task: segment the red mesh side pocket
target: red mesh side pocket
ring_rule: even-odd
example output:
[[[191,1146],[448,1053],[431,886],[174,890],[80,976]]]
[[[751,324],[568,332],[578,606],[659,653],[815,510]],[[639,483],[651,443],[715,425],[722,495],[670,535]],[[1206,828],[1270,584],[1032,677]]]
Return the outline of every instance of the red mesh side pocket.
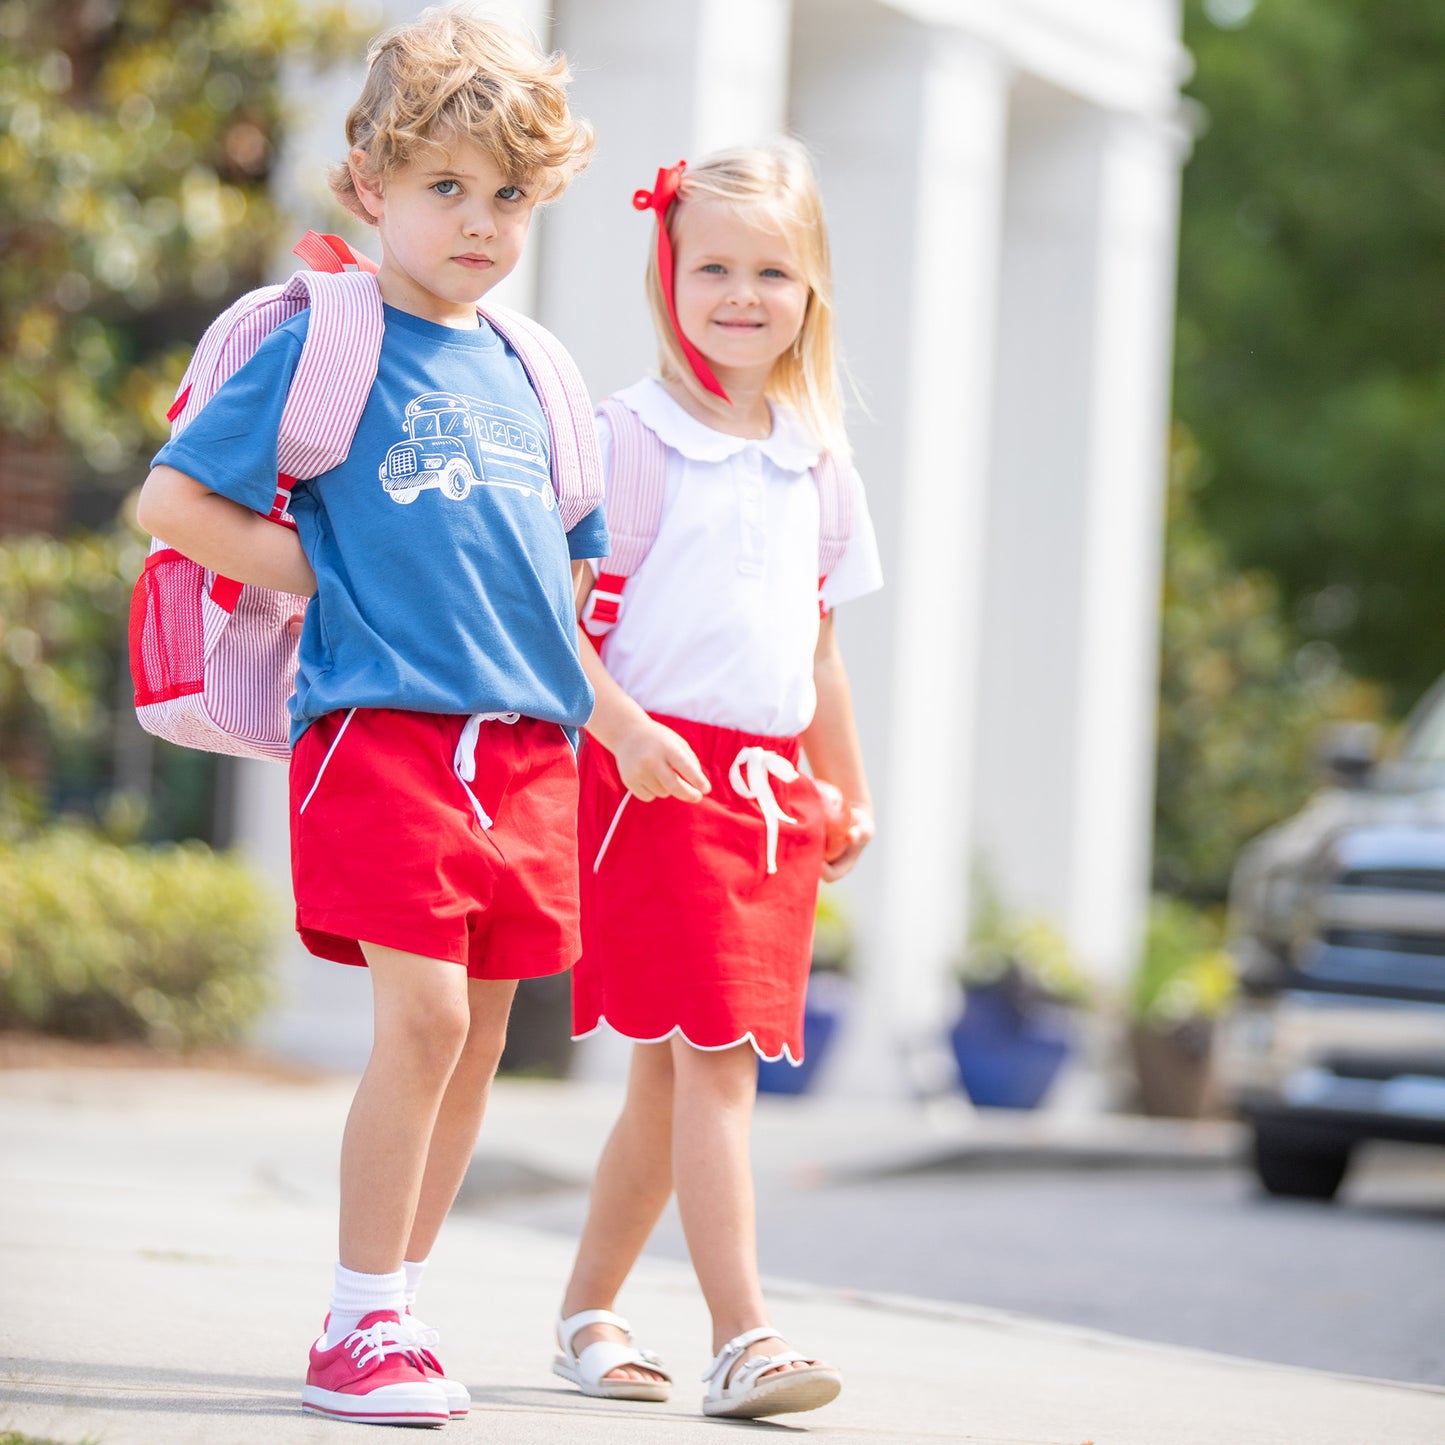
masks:
[[[172,549],[163,549],[150,554],[133,592],[129,622],[129,655],[137,708],[201,692],[204,685],[204,629],[201,604],[206,574],[201,566]]]

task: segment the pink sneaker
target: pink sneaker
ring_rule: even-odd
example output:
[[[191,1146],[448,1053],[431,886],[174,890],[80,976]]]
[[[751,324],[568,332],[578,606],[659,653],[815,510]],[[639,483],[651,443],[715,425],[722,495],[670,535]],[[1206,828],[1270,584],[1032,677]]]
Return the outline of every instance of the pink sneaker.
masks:
[[[451,1415],[446,1393],[425,1375],[394,1310],[378,1310],[366,1315],[352,1332],[334,1347],[326,1348],[324,1335],[313,1344],[302,1400],[303,1410],[358,1423],[429,1426],[446,1424]]]
[[[408,1308],[401,1317],[401,1325],[425,1376],[442,1389],[447,1398],[451,1418],[455,1420],[465,1418],[468,1414],[471,1401],[467,1390],[458,1382],[447,1377],[433,1349],[439,1341],[438,1331],[417,1319]]]

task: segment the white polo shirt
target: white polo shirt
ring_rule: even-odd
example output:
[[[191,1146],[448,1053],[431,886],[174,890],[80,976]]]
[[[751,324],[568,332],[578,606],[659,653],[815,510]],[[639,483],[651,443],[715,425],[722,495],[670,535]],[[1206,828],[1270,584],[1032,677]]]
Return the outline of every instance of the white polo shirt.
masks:
[[[793,736],[810,725],[816,704],[812,665],[818,636],[819,500],[809,470],[819,459],[820,447],[790,408],[773,406],[773,431],[767,439],[751,440],[715,431],[692,417],[651,377],[615,394],[669,447],[662,516],[657,541],[626,586],[619,619],[602,651],[609,672],[624,690],[649,711],[770,736]],[[827,581],[823,597],[829,609],[882,587],[876,538],[861,485],[854,481],[851,539]],[[599,439],[610,488],[611,438],[605,419],[599,418]]]

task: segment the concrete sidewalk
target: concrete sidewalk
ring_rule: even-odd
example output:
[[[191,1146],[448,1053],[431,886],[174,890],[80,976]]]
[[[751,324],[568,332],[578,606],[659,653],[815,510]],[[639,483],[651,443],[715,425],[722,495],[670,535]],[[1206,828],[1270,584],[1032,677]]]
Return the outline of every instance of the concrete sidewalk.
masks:
[[[252,1075],[190,1071],[19,1070],[0,1074],[0,1428],[75,1445],[266,1445],[358,1439],[356,1427],[302,1417],[297,1404],[305,1347],[320,1322],[334,1249],[336,1151],[353,1081],[344,1077],[299,1084]],[[443,1331],[443,1358],[474,1395],[472,1416],[446,1428],[446,1439],[530,1442],[704,1442],[723,1430],[788,1431],[837,1442],[965,1441],[991,1445],[1436,1445],[1445,1438],[1445,1393],[1244,1362],[976,1309],[769,1282],[776,1322],[799,1345],[827,1356],[845,1371],[845,1394],[822,1411],[754,1425],[707,1422],[698,1411],[708,1328],[695,1286],[684,1267],[644,1259],[620,1304],[672,1367],[679,1384],[665,1407],[588,1401],[549,1374],[551,1317],[571,1258],[571,1242],[462,1211],[449,1222],[426,1282],[422,1314]],[[758,1169],[813,1175],[1065,1160],[1085,1166],[1124,1158],[1210,1165],[1228,1159],[1239,1142],[1230,1129],[1039,1117],[981,1123],[961,1109],[933,1111],[763,1099],[757,1133]],[[618,1100],[611,1086],[500,1083],[468,1190],[522,1193],[584,1178]]]

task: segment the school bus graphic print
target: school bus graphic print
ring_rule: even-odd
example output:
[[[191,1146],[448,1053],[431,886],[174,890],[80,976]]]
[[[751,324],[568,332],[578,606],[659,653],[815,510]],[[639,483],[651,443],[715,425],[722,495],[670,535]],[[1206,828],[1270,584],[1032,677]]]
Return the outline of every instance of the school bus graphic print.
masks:
[[[418,396],[407,405],[402,422],[407,438],[390,446],[378,473],[386,493],[399,504],[411,504],[423,490],[434,488],[453,501],[464,501],[475,486],[497,486],[537,497],[547,512],[555,507],[546,442],[541,427],[527,415],[496,403],[447,392],[430,392]]]

